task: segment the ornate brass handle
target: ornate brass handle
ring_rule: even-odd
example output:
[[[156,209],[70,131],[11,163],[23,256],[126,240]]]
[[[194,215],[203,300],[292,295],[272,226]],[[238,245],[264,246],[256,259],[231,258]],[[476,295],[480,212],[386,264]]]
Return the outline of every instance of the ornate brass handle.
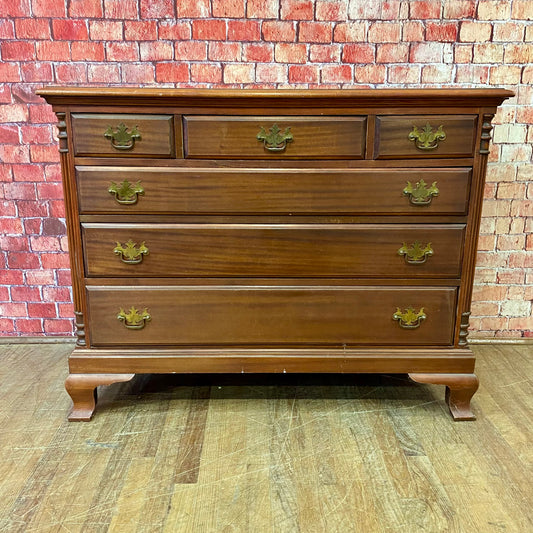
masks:
[[[424,312],[424,308],[422,308],[417,313],[412,307],[408,307],[403,313],[399,307],[396,311],[391,318],[398,321],[400,327],[404,329],[415,329],[419,327],[422,321],[424,321],[427,317]]]
[[[404,242],[402,246],[398,251],[398,255],[403,256],[407,264],[417,265],[424,264],[430,256],[434,253],[430,243],[424,246],[419,241],[415,241],[412,245],[409,246]]]
[[[134,148],[136,139],[141,140],[141,136],[136,125],[129,132],[127,127],[124,123],[120,123],[115,130],[110,125],[104,133],[105,138],[111,141],[112,147],[118,150],[130,150]]]
[[[284,151],[288,143],[293,141],[293,136],[288,127],[282,132],[276,123],[269,129],[269,133],[266,132],[264,127],[261,127],[260,131],[257,135],[257,140],[262,141],[265,148],[270,151],[277,152]]]
[[[140,195],[144,195],[144,190],[139,181],[132,185],[128,180],[125,180],[119,184],[112,182],[108,190],[109,193],[114,195],[116,202],[122,205],[131,205],[136,204]]]
[[[142,262],[144,255],[148,255],[149,251],[145,244],[144,240],[137,249],[136,243],[130,239],[126,242],[124,246],[117,241],[117,246],[113,249],[114,253],[120,257],[121,261],[127,264],[137,264]]]
[[[415,125],[408,136],[409,140],[414,141],[417,149],[424,150],[433,150],[437,148],[440,140],[446,140],[446,135],[441,124],[435,132],[434,131],[430,124],[426,123],[425,127],[420,131]]]
[[[151,317],[146,308],[142,311],[138,311],[133,305],[127,313],[122,307],[117,315],[117,319],[122,322],[127,329],[139,330],[144,328],[147,322],[151,321]]]
[[[434,196],[438,196],[439,192],[436,181],[433,182],[431,186],[427,186],[426,182],[422,179],[414,185],[409,181],[403,191],[404,195],[408,196],[410,204],[414,206],[426,206],[430,205]]]

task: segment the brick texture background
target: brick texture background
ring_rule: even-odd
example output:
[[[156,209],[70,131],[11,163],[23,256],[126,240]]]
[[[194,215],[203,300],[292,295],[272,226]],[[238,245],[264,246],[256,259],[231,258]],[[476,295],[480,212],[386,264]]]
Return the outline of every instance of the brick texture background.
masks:
[[[0,335],[65,335],[73,332],[70,278],[54,114],[34,92],[43,85],[120,84],[209,87],[351,87],[498,86],[514,89],[517,95],[497,112],[485,196],[471,326],[476,336],[533,337],[532,299],[533,295],[533,106],[533,0],[76,0],[0,0]]]

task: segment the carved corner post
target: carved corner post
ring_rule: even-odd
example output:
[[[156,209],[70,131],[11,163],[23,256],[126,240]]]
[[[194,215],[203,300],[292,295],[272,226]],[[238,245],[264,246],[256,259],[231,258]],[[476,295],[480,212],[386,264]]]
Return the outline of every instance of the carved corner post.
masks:
[[[68,421],[90,421],[95,410],[97,398],[97,391],[96,387],[100,385],[108,385],[119,382],[126,382],[132,379],[135,374],[70,374],[65,381],[65,387],[73,402],[73,406],[68,417]]]

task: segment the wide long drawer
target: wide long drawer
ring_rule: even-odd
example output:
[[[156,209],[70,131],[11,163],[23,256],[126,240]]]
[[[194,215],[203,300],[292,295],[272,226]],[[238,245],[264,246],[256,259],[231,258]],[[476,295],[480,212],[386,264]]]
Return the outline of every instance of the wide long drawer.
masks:
[[[360,287],[346,286],[270,287],[238,286],[163,286],[111,287],[88,286],[87,291],[91,342],[93,346],[120,345],[125,347],[137,345],[257,345],[322,344],[347,345],[358,344],[381,345],[448,345],[452,343],[455,315],[456,287]]]
[[[83,224],[86,275],[90,276],[169,277],[340,277],[456,277],[460,276],[464,233],[464,225],[399,224],[395,225],[333,224],[321,225],[203,224]]]
[[[358,169],[240,169],[117,167],[77,166],[76,171],[80,212],[84,214],[99,213],[117,213],[148,214],[152,213],[235,214],[409,214],[466,214],[471,176],[470,168],[428,169],[423,168],[378,170]]]
[[[366,117],[350,116],[299,116],[193,116],[183,116],[185,141],[184,148],[185,158],[277,159],[303,158],[308,159],[336,159],[341,158],[360,159],[364,157],[366,130]]]

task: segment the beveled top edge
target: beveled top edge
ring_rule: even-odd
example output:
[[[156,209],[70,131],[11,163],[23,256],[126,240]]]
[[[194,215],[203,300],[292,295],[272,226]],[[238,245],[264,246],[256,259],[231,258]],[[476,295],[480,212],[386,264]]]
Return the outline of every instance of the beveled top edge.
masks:
[[[514,91],[498,88],[394,88],[362,89],[355,88],[341,89],[216,89],[133,87],[92,87],[52,86],[36,90],[37,94],[43,96],[100,96],[133,98],[138,97],[173,97],[218,98],[277,98],[281,97],[288,98],[354,98],[375,99],[394,96],[414,98],[421,97],[455,97],[459,98],[484,96],[488,97],[507,98],[514,96]]]

